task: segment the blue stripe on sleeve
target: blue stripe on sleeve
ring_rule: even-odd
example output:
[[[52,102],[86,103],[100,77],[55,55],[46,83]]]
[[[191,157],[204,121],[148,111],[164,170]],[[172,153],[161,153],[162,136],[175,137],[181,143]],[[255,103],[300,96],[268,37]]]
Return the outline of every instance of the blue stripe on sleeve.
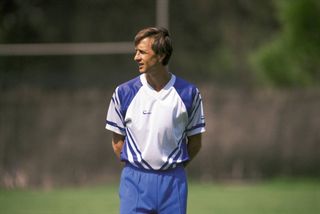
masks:
[[[201,123],[199,124],[198,124],[186,130],[188,132],[192,131],[193,130],[198,128],[205,127],[205,123]]]
[[[111,121],[108,121],[107,119],[106,123],[121,130],[123,132],[125,132],[125,128],[123,128],[119,126],[115,123]]]
[[[196,103],[195,109],[193,111],[190,120],[189,118],[189,122],[187,126],[192,122],[196,114],[196,113],[198,110],[201,104],[202,100],[201,99],[197,102],[199,103]]]

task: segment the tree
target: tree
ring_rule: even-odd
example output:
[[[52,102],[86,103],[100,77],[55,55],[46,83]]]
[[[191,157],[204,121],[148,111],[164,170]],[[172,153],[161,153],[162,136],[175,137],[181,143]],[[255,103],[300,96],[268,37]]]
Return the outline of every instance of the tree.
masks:
[[[281,32],[269,43],[265,45],[254,53],[252,57],[252,62],[258,77],[259,78],[275,86],[286,87],[295,87],[316,86],[320,84],[320,4],[318,0],[281,0],[279,1],[274,1],[278,10],[279,21],[280,21],[282,28]]]

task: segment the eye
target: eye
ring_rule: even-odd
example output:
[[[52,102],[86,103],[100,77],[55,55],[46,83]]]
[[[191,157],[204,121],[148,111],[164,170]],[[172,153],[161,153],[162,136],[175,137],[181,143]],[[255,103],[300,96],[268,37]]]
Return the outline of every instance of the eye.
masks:
[[[138,49],[137,48],[135,53],[138,54],[146,54],[146,51]]]

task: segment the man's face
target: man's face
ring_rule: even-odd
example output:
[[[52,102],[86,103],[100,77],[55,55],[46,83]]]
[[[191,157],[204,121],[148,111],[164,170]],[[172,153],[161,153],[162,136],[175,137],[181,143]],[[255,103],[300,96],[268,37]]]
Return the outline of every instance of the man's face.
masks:
[[[145,73],[150,72],[157,69],[160,66],[162,66],[161,61],[162,57],[158,55],[156,55],[152,49],[153,38],[145,37],[147,38],[142,39],[135,48],[136,49],[136,53],[134,57],[134,59],[138,64],[140,73]]]

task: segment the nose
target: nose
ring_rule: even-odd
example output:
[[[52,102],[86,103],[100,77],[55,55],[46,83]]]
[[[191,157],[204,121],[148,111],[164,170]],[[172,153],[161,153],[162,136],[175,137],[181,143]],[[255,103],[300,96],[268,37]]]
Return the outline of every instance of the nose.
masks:
[[[134,60],[136,61],[140,61],[141,57],[140,59],[140,55],[138,51],[135,53]]]

